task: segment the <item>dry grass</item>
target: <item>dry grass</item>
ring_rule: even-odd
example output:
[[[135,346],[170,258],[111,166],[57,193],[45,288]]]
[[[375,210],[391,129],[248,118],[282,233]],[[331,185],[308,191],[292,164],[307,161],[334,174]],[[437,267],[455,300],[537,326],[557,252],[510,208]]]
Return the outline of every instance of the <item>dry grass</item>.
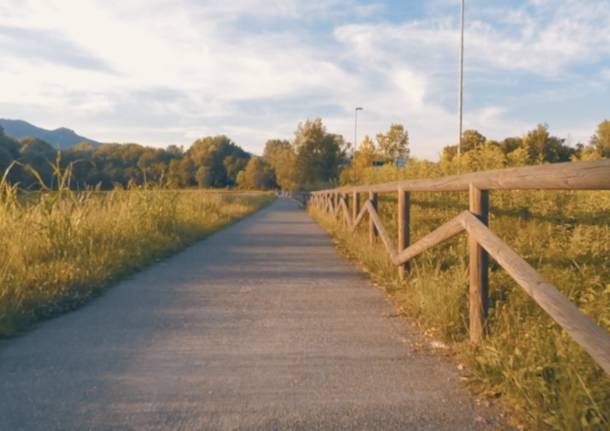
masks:
[[[210,233],[254,211],[272,199],[272,195],[263,193],[218,193],[195,190],[179,191],[157,190],[117,190],[105,193],[95,192],[74,192],[64,189],[58,192],[46,192],[23,195],[15,188],[2,183],[0,193],[0,236],[2,243],[0,250],[0,337],[13,335],[36,321],[73,308],[83,303],[114,281],[181,249]]]

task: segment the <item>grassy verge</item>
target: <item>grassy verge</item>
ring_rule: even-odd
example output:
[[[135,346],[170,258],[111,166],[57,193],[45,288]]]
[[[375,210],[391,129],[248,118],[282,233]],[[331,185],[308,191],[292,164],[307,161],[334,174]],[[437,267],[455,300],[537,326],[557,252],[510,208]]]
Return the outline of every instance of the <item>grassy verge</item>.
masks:
[[[180,191],[156,190],[117,190],[106,193],[92,192],[77,193],[69,191],[30,194],[26,197],[18,195],[17,190],[5,185],[0,196],[0,236],[2,243],[0,250],[0,337],[13,335],[37,321],[71,309],[85,302],[110,283],[163,257],[172,254],[218,229],[256,210],[274,198],[269,193],[218,193],[194,190]]]
[[[474,390],[501,399],[515,409],[517,420],[533,429],[579,430],[609,430],[610,394],[610,379],[508,276],[493,261],[490,270],[490,336],[478,347],[471,346],[467,339],[467,309],[468,263],[465,235],[449,241],[416,258],[405,281],[401,282],[381,243],[369,246],[365,222],[354,235],[347,233],[338,221],[311,207],[310,214],[336,238],[340,249],[363,265],[375,280],[384,286],[394,299],[400,311],[419,324],[426,333],[449,344],[460,360],[468,364],[469,379]],[[610,326],[610,196],[603,192],[547,193],[504,192],[491,194],[491,228],[495,232],[574,302],[586,314],[608,331]],[[459,194],[422,194],[413,194],[411,236],[416,240],[467,208],[467,197]],[[381,195],[380,214],[391,237],[396,238],[395,198]]]

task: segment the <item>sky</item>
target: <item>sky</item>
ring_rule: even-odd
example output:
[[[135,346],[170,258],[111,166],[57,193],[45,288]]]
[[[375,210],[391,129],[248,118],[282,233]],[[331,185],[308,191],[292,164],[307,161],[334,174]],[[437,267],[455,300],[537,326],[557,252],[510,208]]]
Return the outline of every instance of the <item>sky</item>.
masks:
[[[358,121],[359,138],[387,130],[392,123],[402,123],[409,133],[412,156],[435,160],[443,146],[457,143],[457,97],[459,38],[459,0],[364,1],[350,0],[0,0],[0,118],[22,119],[44,128],[68,127],[85,136],[103,142],[137,142],[149,146],[188,145],[201,136],[225,134],[248,151],[260,154],[267,138],[291,139],[299,122],[321,116],[329,132],[342,134],[349,143],[354,140],[354,107],[362,106]],[[464,128],[475,128],[491,139],[520,136],[540,123],[548,124],[551,132],[573,144],[588,141],[598,123],[610,116],[610,0],[466,0]]]

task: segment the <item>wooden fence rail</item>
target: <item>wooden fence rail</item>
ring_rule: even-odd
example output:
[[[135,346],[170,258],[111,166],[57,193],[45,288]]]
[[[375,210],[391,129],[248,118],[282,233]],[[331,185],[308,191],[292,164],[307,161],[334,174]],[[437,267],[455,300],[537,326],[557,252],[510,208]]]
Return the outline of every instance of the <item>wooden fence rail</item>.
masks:
[[[610,190],[610,160],[576,162],[489,171],[432,179],[401,181],[381,184],[347,187],[317,191],[310,194],[308,203],[336,217],[342,214],[343,223],[353,233],[368,213],[370,242],[380,238],[393,264],[397,266],[402,278],[410,260],[432,247],[464,231],[468,233],[469,267],[469,333],[471,341],[477,342],[483,337],[488,306],[488,256],[492,257],[517,283],[540,306],[610,375],[610,335],[588,318],[558,290],[543,278],[522,258],[488,228],[489,200],[489,191],[498,190]],[[469,209],[410,245],[409,226],[410,192],[456,192],[469,191]],[[398,236],[396,246],[385,229],[377,211],[378,193],[397,193],[397,207]],[[361,206],[359,193],[368,193],[368,200]],[[350,195],[352,200],[352,214],[347,201]]]

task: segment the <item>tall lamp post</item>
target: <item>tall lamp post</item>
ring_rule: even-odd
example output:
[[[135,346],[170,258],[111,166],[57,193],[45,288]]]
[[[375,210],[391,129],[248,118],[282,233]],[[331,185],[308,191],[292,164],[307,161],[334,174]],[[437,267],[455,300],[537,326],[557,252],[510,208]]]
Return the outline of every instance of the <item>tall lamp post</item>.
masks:
[[[355,114],[354,133],[354,146],[352,152],[352,154],[354,154],[357,146],[357,126],[358,116],[358,112],[364,110],[364,108],[362,107],[356,107],[355,110]]]
[[[458,151],[457,149],[458,159],[461,155],[462,137],[462,129],[463,125],[462,121],[463,113],[463,85],[464,77],[463,79],[464,59],[464,18],[465,0],[461,0],[460,15],[460,23],[461,27],[460,34],[460,44],[459,79],[458,123],[459,134],[458,143]]]

